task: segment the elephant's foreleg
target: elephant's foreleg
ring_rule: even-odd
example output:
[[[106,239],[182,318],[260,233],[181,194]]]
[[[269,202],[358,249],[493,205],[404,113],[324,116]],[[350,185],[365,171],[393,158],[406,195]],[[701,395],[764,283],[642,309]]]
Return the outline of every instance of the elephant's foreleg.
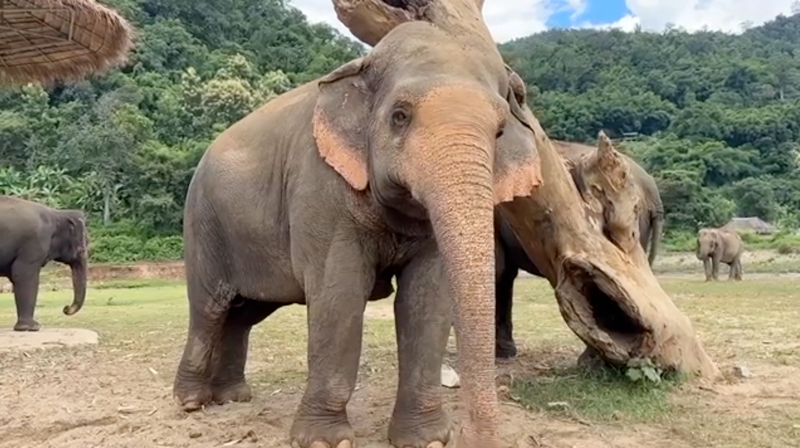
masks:
[[[712,280],[712,266],[710,257],[707,257],[703,259],[704,270],[705,276],[705,281],[707,282]]]
[[[215,347],[221,338],[226,315],[233,297],[232,292],[226,294],[225,288],[216,288],[215,293],[221,295],[216,297],[197,279],[188,276],[187,289],[190,306],[190,319],[187,339],[182,357],[178,367],[173,387],[173,394],[176,400],[185,411],[194,411],[211,402],[212,398],[211,382],[214,362],[212,358],[215,353]]]
[[[719,270],[720,264],[720,257],[715,255],[713,256],[712,257],[712,276],[713,280],[717,281],[718,279]]]
[[[14,331],[39,331],[40,325],[34,318],[35,307],[38,293],[40,274],[40,264],[18,261],[13,264],[10,279],[13,285],[14,296],[17,313],[17,322],[14,327]]]
[[[399,382],[396,401],[389,429],[389,442],[396,447],[425,447],[436,441],[447,445],[450,424],[442,408],[441,383],[441,366],[452,321],[447,283],[442,281],[444,275],[435,248],[411,262],[398,276],[398,293],[394,304],[399,363]]]
[[[309,266],[304,275],[304,281],[308,318],[308,379],[306,388],[290,431],[291,443],[302,448],[317,446],[337,447],[341,443],[348,441],[353,445],[355,434],[347,418],[346,407],[355,387],[362,345],[363,315],[367,300],[374,288],[375,278],[374,264],[368,261],[358,242],[360,238],[348,234],[335,240],[322,266]]]
[[[515,342],[513,338],[513,324],[512,320],[513,294],[514,281],[518,273],[516,266],[509,266],[510,262],[507,262],[505,268],[499,277],[496,284],[496,358],[512,358],[516,356],[517,352]]]
[[[250,388],[246,381],[244,373],[248,350],[249,335],[252,326],[258,324],[283,305],[273,303],[237,298],[228,313],[223,326],[221,339],[216,346],[215,350],[220,356],[214,356],[213,376],[211,384],[213,401],[220,404],[232,401],[237,402],[249,401],[252,396]]]

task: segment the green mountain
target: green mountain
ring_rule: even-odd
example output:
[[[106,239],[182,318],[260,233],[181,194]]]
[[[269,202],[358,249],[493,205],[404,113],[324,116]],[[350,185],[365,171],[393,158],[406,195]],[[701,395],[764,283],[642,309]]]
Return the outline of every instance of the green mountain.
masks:
[[[113,5],[136,25],[139,43],[127,67],[90,80],[45,90],[35,86],[0,89],[0,193],[14,194],[60,207],[80,207],[91,214],[92,258],[96,261],[124,261],[180,257],[182,208],[185,192],[197,161],[215,135],[265,101],[364,53],[364,47],[323,24],[309,24],[303,14],[282,0],[110,0]],[[800,16],[783,17],[735,36],[712,32],[690,34],[675,30],[659,33],[581,30],[554,30],[509,42],[500,47],[507,60],[529,84],[531,106],[552,138],[593,142],[600,128],[623,141],[620,145],[658,178],[667,209],[667,228],[672,232],[693,231],[700,225],[719,225],[734,215],[756,215],[786,227],[798,227],[800,212],[800,180],[797,157],[800,123]]]

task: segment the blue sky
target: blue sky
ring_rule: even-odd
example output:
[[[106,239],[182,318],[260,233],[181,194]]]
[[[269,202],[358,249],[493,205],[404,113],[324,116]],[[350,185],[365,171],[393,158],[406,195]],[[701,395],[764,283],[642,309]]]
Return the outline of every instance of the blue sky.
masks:
[[[483,14],[496,41],[502,42],[519,37],[523,37],[552,27],[567,28],[618,28],[624,30],[632,30],[639,25],[643,30],[661,31],[669,22],[690,31],[694,31],[704,28],[736,33],[741,31],[742,22],[749,21],[756,25],[772,19],[779,14],[790,14],[794,0],[485,0]],[[290,4],[304,12],[311,22],[327,22],[347,35],[353,37],[337,20],[331,0],[289,0]]]

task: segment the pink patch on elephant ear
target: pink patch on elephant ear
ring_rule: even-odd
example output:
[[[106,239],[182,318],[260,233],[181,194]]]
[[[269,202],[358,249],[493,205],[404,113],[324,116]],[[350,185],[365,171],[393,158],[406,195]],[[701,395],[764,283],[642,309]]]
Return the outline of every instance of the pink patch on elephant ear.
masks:
[[[365,190],[368,183],[367,164],[363,154],[348,144],[344,138],[338,134],[320,107],[315,107],[313,119],[313,133],[319,152],[323,159],[355,189],[361,191]]]
[[[520,165],[506,167],[506,171],[495,176],[494,193],[494,201],[495,205],[503,202],[513,201],[515,197],[523,197],[531,195],[535,187],[542,183],[542,178],[541,169],[538,157],[526,160]]]

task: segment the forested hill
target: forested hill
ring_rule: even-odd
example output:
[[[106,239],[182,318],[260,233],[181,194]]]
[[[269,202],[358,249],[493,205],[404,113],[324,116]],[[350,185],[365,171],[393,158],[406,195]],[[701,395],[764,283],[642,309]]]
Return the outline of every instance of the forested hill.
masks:
[[[36,86],[0,89],[0,193],[15,194],[55,206],[80,208],[90,213],[93,261],[125,261],[181,257],[181,208],[194,167],[211,140],[222,130],[267,100],[364,53],[364,46],[347,39],[327,25],[307,23],[304,15],[281,0],[105,0],[135,23],[139,43],[128,66],[92,80],[43,90]],[[668,229],[694,231],[698,225],[724,223],[732,214],[755,215],[796,228],[800,202],[795,150],[800,126],[800,16],[779,19],[736,37],[717,33],[623,33],[616,31],[550,31],[500,46],[508,61],[530,85],[530,102],[548,131],[555,138],[592,141],[600,128],[616,136],[636,131],[645,137],[622,145],[657,176],[668,209]]]
[[[553,30],[501,45],[505,59],[529,85],[529,102],[551,138],[593,142],[601,128],[616,138],[628,137],[621,145],[657,177],[667,208],[668,229],[694,230],[699,225],[723,225],[733,214],[752,216],[798,228],[800,207],[800,176],[797,168],[800,137],[800,15],[781,17],[736,36],[717,32],[687,33],[673,29],[660,33],[583,30]]]

